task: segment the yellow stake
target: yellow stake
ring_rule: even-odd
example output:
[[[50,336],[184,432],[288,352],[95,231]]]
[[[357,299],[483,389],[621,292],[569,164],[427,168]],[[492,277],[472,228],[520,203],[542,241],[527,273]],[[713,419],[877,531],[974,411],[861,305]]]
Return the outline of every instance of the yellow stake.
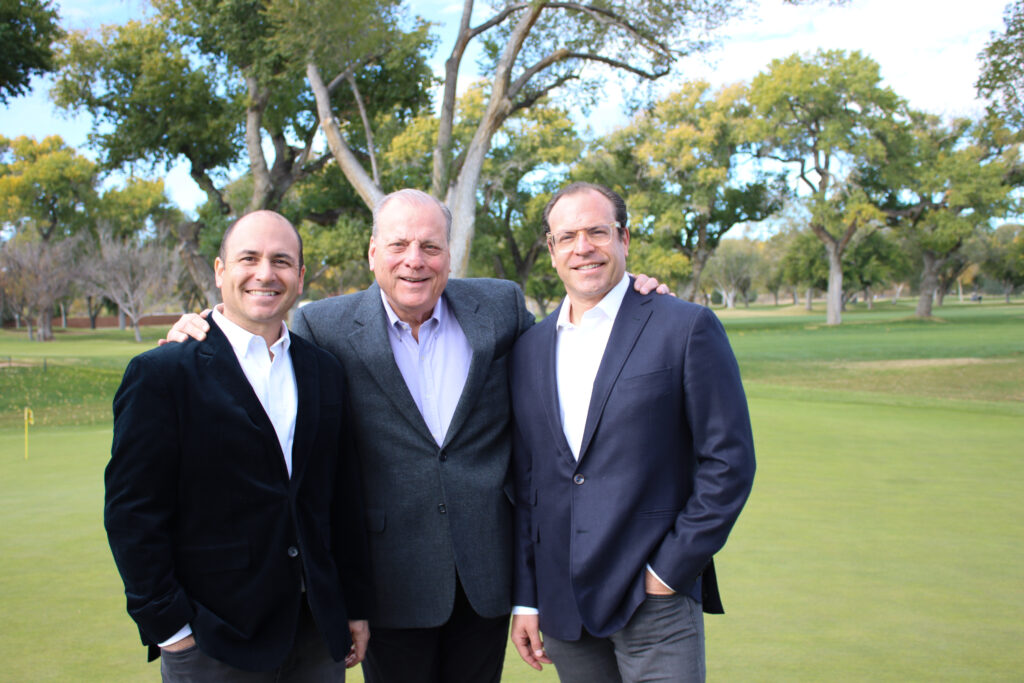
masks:
[[[24,459],[28,461],[28,428],[30,424],[34,426],[34,417],[32,409],[28,407],[25,407],[24,412],[25,445],[25,452]]]

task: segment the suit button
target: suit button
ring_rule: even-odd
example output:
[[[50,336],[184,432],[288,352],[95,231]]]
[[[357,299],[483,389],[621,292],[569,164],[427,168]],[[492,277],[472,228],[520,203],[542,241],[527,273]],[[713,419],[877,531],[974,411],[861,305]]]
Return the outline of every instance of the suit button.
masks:
[[[573,482],[578,485],[582,485],[585,481],[585,477],[581,474],[576,474],[573,478]]]
[[[447,455],[445,452],[441,452],[439,456],[439,460],[444,463],[447,459]]]
[[[289,557],[294,558],[299,555],[299,550],[295,546],[291,546],[287,549],[287,553]]]
[[[438,510],[440,514],[446,514],[446,505],[444,504],[439,504],[438,506]]]

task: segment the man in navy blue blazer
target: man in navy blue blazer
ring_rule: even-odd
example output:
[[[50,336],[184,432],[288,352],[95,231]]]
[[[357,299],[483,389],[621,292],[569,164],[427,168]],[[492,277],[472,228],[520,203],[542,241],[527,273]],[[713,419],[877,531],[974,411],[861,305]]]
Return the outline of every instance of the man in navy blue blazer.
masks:
[[[520,337],[513,350],[510,375],[515,427],[513,456],[516,494],[516,551],[512,640],[524,660],[535,668],[553,662],[562,681],[703,681],[705,676],[703,614],[722,612],[712,558],[723,546],[749,494],[755,469],[751,427],[738,367],[721,324],[709,309],[670,297],[647,296],[634,292],[625,269],[629,243],[625,202],[609,188],[577,182],[556,193],[543,212],[551,260],[568,292],[560,308]]]

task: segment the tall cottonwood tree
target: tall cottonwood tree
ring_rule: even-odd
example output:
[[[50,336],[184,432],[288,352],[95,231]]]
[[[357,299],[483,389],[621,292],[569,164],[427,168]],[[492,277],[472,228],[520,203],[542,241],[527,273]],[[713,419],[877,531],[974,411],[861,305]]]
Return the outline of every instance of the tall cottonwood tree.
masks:
[[[51,0],[6,0],[0,4],[0,104],[6,104],[11,97],[17,97],[27,93],[32,78],[52,70],[54,53],[53,45],[64,33],[59,24],[59,15]]]
[[[933,304],[943,293],[942,274],[954,265],[965,242],[979,230],[986,231],[991,220],[1010,209],[1010,185],[1016,166],[1017,154],[1012,135],[997,118],[990,116],[977,121],[959,118],[946,122],[933,115],[914,111],[909,114],[909,126],[898,153],[884,168],[866,167],[859,172],[859,184],[875,196],[874,202],[885,211],[888,220],[913,246],[920,259],[920,282],[916,316],[931,317]]]
[[[677,58],[707,48],[709,32],[739,12],[748,3],[730,0],[709,0],[700,3],[630,2],[494,2],[490,13],[476,25],[472,24],[475,2],[465,0],[456,41],[445,64],[444,88],[438,112],[439,122],[432,155],[431,192],[446,201],[453,214],[452,253],[453,272],[458,276],[466,274],[474,235],[479,183],[493,138],[511,115],[532,105],[545,96],[573,83],[578,95],[598,85],[608,68],[651,81],[667,74]],[[488,61],[486,74],[489,84],[486,106],[468,145],[457,154],[453,154],[459,69],[469,43],[480,38]],[[350,152],[347,137],[327,101],[319,53],[313,48],[307,66],[307,79],[317,99],[321,123],[338,163],[348,179],[369,204],[381,195],[382,189]],[[292,15],[294,22],[308,29],[311,17],[332,17],[323,7],[331,5],[331,0],[310,0],[302,5],[313,13]],[[340,28],[321,24],[327,35]]]
[[[670,233],[672,245],[688,257],[692,270],[684,297],[693,301],[700,290],[700,279],[706,263],[727,233],[737,224],[762,221],[781,208],[783,189],[748,164],[740,172],[740,165],[752,145],[753,121],[745,84],[734,84],[713,90],[706,81],[694,81],[664,98],[633,122],[627,136],[630,140],[639,186],[631,197],[632,205],[653,220],[652,230]]]
[[[761,129],[755,136],[762,141],[757,155],[784,165],[790,171],[796,193],[803,197],[811,216],[810,229],[824,245],[829,265],[826,322],[831,325],[841,324],[843,290],[842,257],[858,229],[879,223],[883,214],[858,185],[853,170],[865,164],[884,169],[891,156],[892,139],[899,136],[903,101],[890,89],[882,85],[878,63],[856,51],[821,50],[811,56],[795,55],[774,61],[752,81],[750,96]]]

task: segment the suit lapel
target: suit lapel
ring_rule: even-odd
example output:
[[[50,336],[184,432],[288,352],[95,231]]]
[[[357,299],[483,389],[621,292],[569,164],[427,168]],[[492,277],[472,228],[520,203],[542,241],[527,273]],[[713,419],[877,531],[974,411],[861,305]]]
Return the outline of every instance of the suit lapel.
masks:
[[[581,446],[579,460],[582,462],[613,387],[618,378],[624,364],[632,352],[638,338],[651,315],[650,297],[641,295],[634,291],[631,279],[613,326],[594,384]]]
[[[539,342],[539,352],[537,362],[531,365],[534,380],[532,384],[542,388],[539,395],[552,437],[552,442],[558,448],[560,455],[572,462],[576,462],[566,438],[560,415],[561,413],[557,383],[557,320],[563,303],[538,325],[542,331],[538,330]]]
[[[417,432],[430,441],[434,440],[396,364],[388,335],[387,326],[388,322],[381,298],[379,286],[375,283],[366,290],[353,316],[353,329],[349,336],[349,342],[369,374],[380,387],[384,395],[394,404],[398,411]]]
[[[274,446],[273,451],[276,455],[282,476],[287,478],[287,471],[276,432],[270,420],[243,371],[233,349],[225,336],[211,317],[208,321],[211,327],[206,341],[201,343],[198,354],[205,363],[203,375],[208,376],[244,409],[254,429],[258,430],[264,439],[269,439]]]
[[[445,446],[449,443],[465,422],[478,400],[481,390],[485,383],[493,360],[495,344],[495,332],[493,323],[488,317],[481,314],[482,303],[472,295],[449,282],[444,295],[450,311],[458,322],[472,350],[472,356],[465,384],[444,439]]]

